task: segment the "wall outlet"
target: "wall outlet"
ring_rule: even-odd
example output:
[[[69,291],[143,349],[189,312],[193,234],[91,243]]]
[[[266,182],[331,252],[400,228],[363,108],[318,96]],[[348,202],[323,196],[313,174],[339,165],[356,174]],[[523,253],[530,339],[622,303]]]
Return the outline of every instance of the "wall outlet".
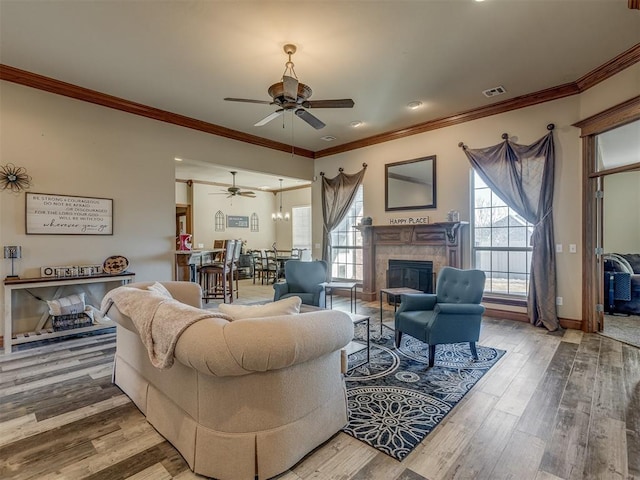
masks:
[[[319,243],[315,243],[314,246],[315,249],[319,249],[321,248],[321,244]]]
[[[199,249],[203,249],[204,248],[204,244],[202,243],[198,243],[197,245]]]
[[[558,306],[562,306],[563,304],[563,297],[556,297],[556,305]]]
[[[562,253],[563,251],[563,245],[561,244],[556,244],[556,253]]]
[[[569,247],[569,252],[571,253],[575,253],[577,252],[577,248],[576,244],[570,244]]]

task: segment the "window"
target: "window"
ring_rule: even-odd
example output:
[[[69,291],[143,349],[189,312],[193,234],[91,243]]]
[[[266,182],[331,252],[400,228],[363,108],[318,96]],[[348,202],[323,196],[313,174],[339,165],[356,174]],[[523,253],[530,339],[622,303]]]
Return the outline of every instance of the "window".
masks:
[[[225,231],[225,216],[223,212],[219,210],[215,215],[215,231]]]
[[[303,206],[299,207],[292,207],[292,232],[293,240],[292,247],[295,248],[311,251],[312,238],[311,235],[311,206]]]
[[[353,227],[360,224],[363,214],[363,187],[360,185],[349,211],[341,223],[331,232],[332,244],[332,279],[337,280],[362,281],[363,274],[362,261],[362,237],[360,231]]]
[[[250,218],[250,231],[253,232],[259,232],[259,218],[256,212],[253,212]]]
[[[487,278],[484,292],[489,293],[524,296],[528,295],[528,288],[532,248],[529,243],[534,227],[504,203],[483,181],[474,171],[473,174],[474,206],[472,256],[475,268],[482,270],[486,273]]]

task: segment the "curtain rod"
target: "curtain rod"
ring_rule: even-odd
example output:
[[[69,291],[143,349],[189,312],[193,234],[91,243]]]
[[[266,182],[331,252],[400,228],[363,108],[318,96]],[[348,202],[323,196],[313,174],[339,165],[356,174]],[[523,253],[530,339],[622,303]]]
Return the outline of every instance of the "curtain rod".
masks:
[[[339,173],[343,173],[344,170],[343,167],[341,167],[338,169]],[[364,163],[363,162],[362,167],[366,169],[368,165],[366,164],[368,163]],[[321,170],[320,174],[321,176],[325,176],[325,172],[322,172]]]
[[[461,149],[465,150],[469,147],[462,142],[458,142],[458,147],[463,148]],[[546,126],[547,130],[552,131],[555,127],[556,126],[552,123],[551,123]],[[504,133],[500,136],[503,140],[507,140],[509,137],[508,133]]]

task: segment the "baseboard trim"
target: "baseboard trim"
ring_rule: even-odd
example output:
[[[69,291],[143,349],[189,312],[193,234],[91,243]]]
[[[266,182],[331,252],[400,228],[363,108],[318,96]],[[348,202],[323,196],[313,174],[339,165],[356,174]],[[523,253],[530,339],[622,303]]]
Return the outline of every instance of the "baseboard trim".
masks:
[[[528,316],[526,313],[487,308],[484,315],[490,317],[524,322],[529,323],[530,321]],[[559,318],[560,325],[562,328],[569,329],[583,330],[583,322],[580,320],[565,318]]]
[[[529,321],[528,315],[526,313],[518,312],[503,310],[498,309],[486,308],[484,315],[489,317],[519,321],[528,323]]]

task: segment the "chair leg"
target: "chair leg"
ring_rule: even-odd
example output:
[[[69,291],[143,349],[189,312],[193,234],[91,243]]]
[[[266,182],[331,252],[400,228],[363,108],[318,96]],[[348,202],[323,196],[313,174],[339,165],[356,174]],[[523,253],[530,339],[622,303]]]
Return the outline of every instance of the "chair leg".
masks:
[[[476,346],[476,342],[469,342],[470,348],[473,357],[477,362],[478,358],[477,350]]]
[[[396,348],[399,348],[401,343],[402,333],[402,332],[396,329],[395,334],[395,344]]]
[[[435,362],[435,357],[436,347],[435,343],[434,345],[429,344],[429,361],[428,365],[429,367],[433,367]]]

